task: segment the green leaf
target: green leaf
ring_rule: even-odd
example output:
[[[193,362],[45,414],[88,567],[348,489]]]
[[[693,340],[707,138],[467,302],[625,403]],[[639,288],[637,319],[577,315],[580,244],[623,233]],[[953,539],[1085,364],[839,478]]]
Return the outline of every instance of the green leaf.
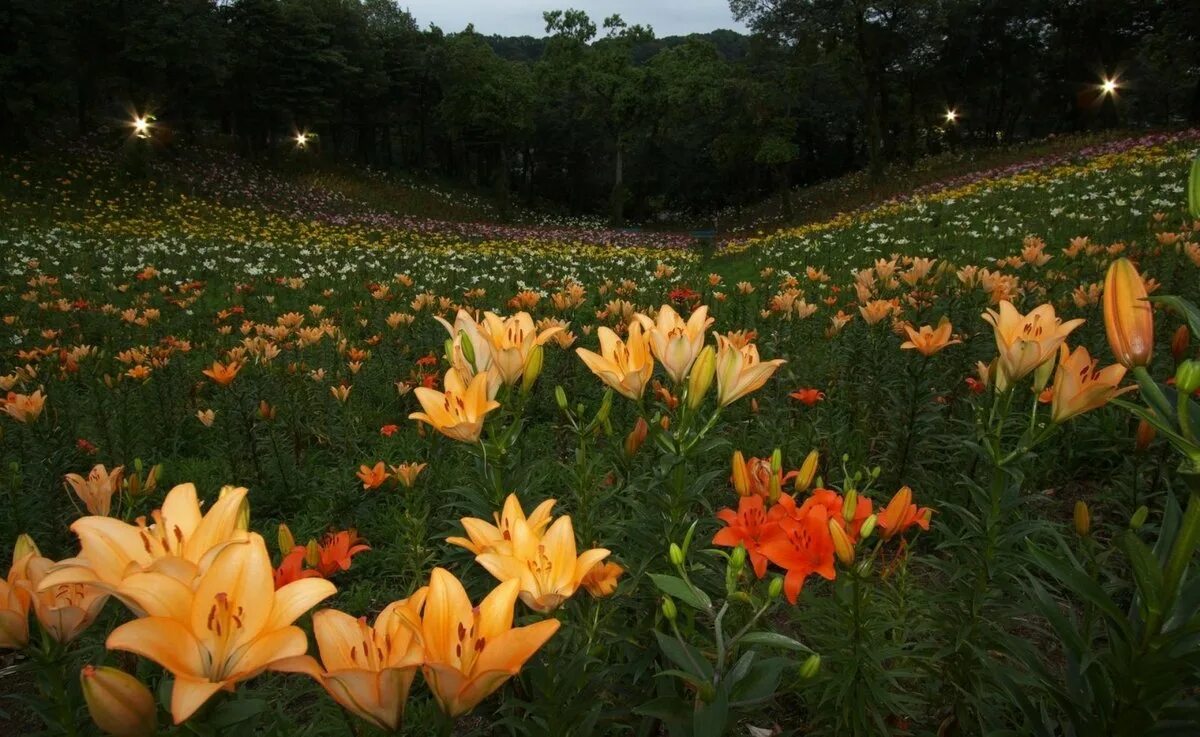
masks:
[[[1192,218],[1200,218],[1200,155],[1193,160],[1190,169],[1188,183],[1188,203],[1189,213]]]
[[[690,718],[691,714],[689,705],[677,697],[669,696],[663,696],[651,700],[633,709],[634,714],[650,717],[669,723],[677,723],[684,722]]]
[[[675,637],[656,630],[655,635],[660,648],[666,657],[673,663],[681,669],[696,676],[700,681],[711,682],[713,674],[712,665],[699,650],[681,641]]]
[[[697,737],[722,737],[726,732],[726,726],[729,716],[727,684],[723,684],[717,691],[714,701],[699,708],[693,716],[693,734]]]
[[[1161,614],[1163,610],[1163,576],[1161,567],[1151,551],[1132,531],[1127,531],[1118,536],[1118,544],[1128,557],[1131,563],[1134,579],[1143,603],[1149,612]]]
[[[1149,296],[1148,301],[1163,304],[1177,312],[1185,318],[1193,335],[1200,338],[1200,308],[1179,296],[1175,295],[1162,295],[1158,296]]]
[[[695,609],[707,611],[711,610],[712,604],[707,594],[678,577],[664,574],[648,574],[659,590],[679,600]]]
[[[743,636],[739,642],[743,644],[755,644],[784,649],[810,654],[815,652],[796,639],[774,632],[752,632]]]
[[[1043,550],[1034,544],[1029,543],[1030,553],[1035,564],[1067,586],[1070,590],[1082,599],[1093,604],[1107,616],[1114,626],[1120,629],[1126,640],[1132,639],[1128,618],[1116,605],[1099,584],[1073,565],[1069,564],[1059,557]]]
[[[748,673],[733,686],[731,693],[731,705],[738,706],[764,701],[774,696],[778,688],[784,669],[791,665],[793,661],[787,658],[760,658],[756,660]]]

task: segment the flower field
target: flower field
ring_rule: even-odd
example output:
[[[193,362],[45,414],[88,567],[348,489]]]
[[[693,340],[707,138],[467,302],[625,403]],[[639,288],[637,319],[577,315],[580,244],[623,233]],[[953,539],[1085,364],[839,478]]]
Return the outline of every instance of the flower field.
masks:
[[[59,162],[0,159],[0,535],[0,574],[0,720],[21,734],[502,735],[1191,735],[1200,721],[1200,579],[1189,568],[1200,540],[1200,310],[1200,180],[1188,186],[1200,131],[1116,140],[940,184],[823,221],[701,245],[685,234],[609,229],[585,223],[490,224],[490,206],[414,185],[398,200],[386,180],[281,173],[199,157],[160,161],[148,150],[71,149]]]

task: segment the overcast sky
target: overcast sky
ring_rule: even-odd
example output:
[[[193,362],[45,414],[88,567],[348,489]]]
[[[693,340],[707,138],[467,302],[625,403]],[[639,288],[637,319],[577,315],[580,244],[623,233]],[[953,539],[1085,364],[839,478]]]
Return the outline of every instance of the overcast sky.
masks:
[[[586,12],[599,30],[605,17],[617,12],[628,24],[651,25],[658,37],[708,31],[723,28],[744,31],[745,27],[733,20],[727,0],[399,0],[399,4],[409,10],[423,29],[433,22],[448,33],[460,31],[473,22],[477,31],[485,35],[496,34],[510,36],[528,35],[538,37],[545,36],[542,11],[575,8]]]

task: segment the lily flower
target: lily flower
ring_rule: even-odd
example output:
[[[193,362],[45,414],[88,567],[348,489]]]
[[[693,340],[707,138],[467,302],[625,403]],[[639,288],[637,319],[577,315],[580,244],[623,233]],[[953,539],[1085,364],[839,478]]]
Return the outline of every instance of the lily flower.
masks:
[[[999,356],[999,368],[1010,385],[1021,380],[1044,362],[1053,358],[1061,345],[1072,331],[1083,323],[1084,319],[1074,319],[1064,323],[1056,315],[1053,305],[1047,303],[1039,306],[1027,315],[1020,314],[1008,299],[999,302],[999,311],[988,309],[982,318],[993,325]]]
[[[582,580],[581,584],[594,598],[604,598],[612,595],[617,588],[619,579],[625,572],[624,568],[618,564],[610,561],[603,561],[595,563]]]
[[[961,340],[951,339],[952,326],[948,318],[943,316],[940,320],[936,329],[928,325],[922,326],[917,330],[906,323],[902,326],[910,339],[901,344],[901,349],[908,350],[914,349],[925,356],[932,356],[950,345],[961,343]]]
[[[428,588],[422,587],[410,598],[389,604],[376,618],[373,625],[368,625],[365,617],[357,619],[338,610],[326,609],[316,612],[311,620],[321,659],[320,663],[307,654],[276,662],[271,670],[309,675],[320,684],[339,705],[380,729],[394,732],[400,726],[409,692],[417,670],[423,662],[423,651],[419,630],[415,631],[409,624],[420,621],[420,610],[424,605]]]
[[[514,492],[507,497],[501,512],[493,514],[495,524],[476,518],[462,518],[460,521],[468,537],[451,537],[446,539],[448,543],[462,547],[477,555],[491,552],[507,554],[513,549],[511,543],[515,526],[522,523],[539,537],[551,521],[551,511],[557,500],[549,499],[538,505],[527,518],[517,496]]]
[[[26,584],[28,577],[27,567],[29,561],[40,554],[36,546],[28,535],[21,535],[18,539],[13,551],[13,560],[6,578],[0,580],[0,649],[19,649],[28,645],[29,627],[29,612],[32,601],[32,594]]]
[[[519,671],[526,661],[556,633],[560,624],[557,620],[548,619],[523,627],[512,628],[513,611],[520,586],[519,581],[511,580],[497,586],[477,607],[473,606],[461,583],[445,569],[435,567],[431,574],[429,588],[419,630],[424,647],[423,675],[438,704],[448,716],[457,717],[469,711]]]
[[[0,399],[0,411],[8,415],[17,421],[26,424],[35,422],[42,412],[47,399],[40,389],[28,395],[9,391],[6,398]]]
[[[536,328],[530,315],[523,311],[504,319],[491,312],[484,312],[485,326],[484,337],[489,341],[493,363],[497,368],[504,384],[508,386],[514,386],[520,381],[535,347],[542,345],[559,332],[563,330],[562,326],[555,325],[547,327],[539,332]]]
[[[237,682],[251,678],[284,658],[302,655],[308,650],[306,634],[292,623],[313,606],[337,591],[331,582],[318,578],[301,579],[276,590],[266,545],[260,535],[250,534],[248,540],[224,547],[197,580],[194,590],[171,576],[156,572],[134,574],[124,591],[148,615],[117,627],[107,638],[106,647],[138,654],[157,663],[175,675],[170,709],[177,725],[185,721],[220,689],[232,691]]]
[[[761,361],[755,344],[749,344],[739,347],[723,336],[717,334],[718,348],[716,369],[719,407],[724,407],[762,387],[766,382],[786,360],[780,359]]]
[[[110,473],[102,463],[93,467],[86,478],[74,473],[66,474],[64,483],[71,488],[82,501],[91,515],[108,516],[111,509],[111,497],[120,489],[123,477],[123,466],[117,466]]]
[[[209,377],[212,381],[220,386],[227,386],[233,382],[241,369],[243,365],[236,361],[231,361],[226,364],[214,361],[211,368],[202,370],[202,374]]]
[[[427,463],[409,462],[390,466],[390,470],[394,478],[406,488],[413,488],[420,473],[427,467]]]
[[[1127,371],[1124,365],[1116,364],[1100,369],[1085,347],[1080,346],[1071,352],[1065,343],[1060,348],[1060,356],[1053,386],[1051,405],[1051,418],[1054,423],[1062,423],[1076,416],[1105,405],[1113,398],[1136,388],[1132,386],[1117,389]]]
[[[486,415],[501,406],[498,402],[488,398],[487,391],[488,377],[479,373],[467,384],[456,369],[452,368],[445,373],[444,383],[445,391],[441,392],[424,387],[418,387],[414,391],[425,412],[410,413],[408,418],[429,424],[447,437],[464,442],[472,443],[478,440]]]
[[[649,328],[650,343],[654,357],[661,362],[669,377],[677,384],[681,383],[687,375],[705,345],[705,331],[715,321],[708,314],[708,306],[702,306],[693,311],[686,321],[669,305],[663,304],[657,314],[655,323]]]
[[[639,401],[653,372],[654,362],[649,337],[645,334],[640,321],[633,321],[629,326],[627,339],[623,341],[607,326],[599,327],[597,331],[600,342],[600,354],[581,348],[575,349],[578,355],[595,375],[621,395],[635,401]]]
[[[73,641],[91,625],[108,599],[108,593],[99,587],[80,583],[67,583],[49,586],[44,583],[47,574],[56,563],[37,554],[27,559],[25,566],[25,579],[19,583],[31,594],[31,602],[37,619],[54,640],[64,644]]]
[[[876,520],[876,525],[880,532],[881,539],[888,540],[915,525],[926,531],[929,529],[932,512],[929,508],[918,508],[916,504],[912,504],[912,493],[909,487],[903,486],[893,497],[883,511],[878,513]]]

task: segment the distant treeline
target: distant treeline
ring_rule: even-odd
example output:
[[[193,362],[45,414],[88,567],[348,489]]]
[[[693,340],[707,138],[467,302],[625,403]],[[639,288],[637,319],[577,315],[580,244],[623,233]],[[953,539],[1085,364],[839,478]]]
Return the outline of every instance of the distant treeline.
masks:
[[[651,29],[612,16],[600,23],[575,10],[545,12],[546,38],[505,38],[425,27],[392,0],[7,0],[0,10],[0,146],[27,147],[55,132],[82,133],[123,125],[136,113],[154,113],[158,142],[221,132],[248,154],[286,151],[297,132],[316,133],[307,155],[436,174],[495,189],[501,201],[551,202],[576,212],[608,213],[616,223],[666,212],[712,212],[863,167],[874,170],[956,145],[990,145],[1049,134],[1113,126],[1164,126],[1200,121],[1200,1],[1187,0],[731,0],[731,11],[755,32],[751,37],[728,31],[658,40]],[[1115,96],[1100,87],[1105,78],[1115,80]]]

